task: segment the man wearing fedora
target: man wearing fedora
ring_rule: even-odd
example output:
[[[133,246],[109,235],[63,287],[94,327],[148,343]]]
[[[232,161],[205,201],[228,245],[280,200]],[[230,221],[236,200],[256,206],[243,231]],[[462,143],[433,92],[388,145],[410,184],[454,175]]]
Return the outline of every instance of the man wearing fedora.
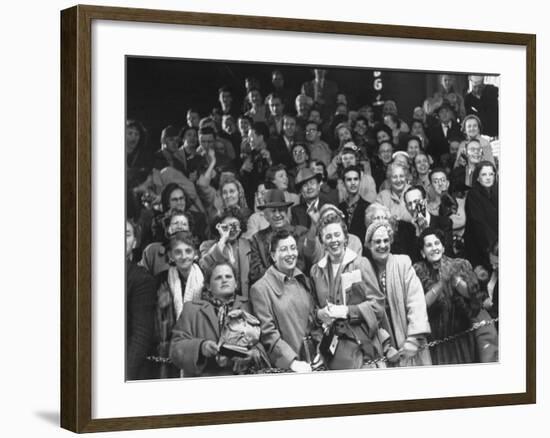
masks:
[[[438,115],[439,120],[428,130],[429,148],[428,152],[433,158],[436,163],[439,163],[441,156],[449,153],[449,138],[461,136],[461,130],[459,125],[455,119],[454,112],[449,102],[443,101],[435,113]]]
[[[251,285],[261,278],[271,264],[270,250],[269,245],[273,232],[282,229],[287,229],[296,240],[298,248],[298,259],[296,267],[305,273],[309,273],[310,267],[321,258],[323,251],[319,241],[316,237],[316,226],[309,229],[299,225],[291,225],[289,220],[288,209],[293,203],[285,200],[284,192],[277,189],[268,189],[264,195],[265,203],[257,208],[263,210],[265,218],[269,224],[268,228],[259,231],[254,234],[251,239],[251,247],[249,283]]]
[[[294,225],[299,225],[309,229],[312,225],[312,217],[314,222],[317,222],[318,212],[320,208],[326,201],[324,197],[320,197],[320,189],[322,180],[322,176],[312,170],[308,167],[300,170],[296,176],[295,185],[296,189],[301,195],[301,203],[291,208],[291,223]]]

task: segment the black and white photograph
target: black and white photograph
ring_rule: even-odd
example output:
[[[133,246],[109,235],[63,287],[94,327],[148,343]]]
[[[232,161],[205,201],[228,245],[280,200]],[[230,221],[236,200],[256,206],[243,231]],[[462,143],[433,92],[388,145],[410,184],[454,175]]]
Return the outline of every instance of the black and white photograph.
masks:
[[[344,66],[282,64],[133,56],[125,58],[125,142],[126,244],[126,332],[126,381],[310,372],[428,366],[462,365],[499,362],[499,220],[498,191],[500,144],[499,129],[499,72],[403,70]]]

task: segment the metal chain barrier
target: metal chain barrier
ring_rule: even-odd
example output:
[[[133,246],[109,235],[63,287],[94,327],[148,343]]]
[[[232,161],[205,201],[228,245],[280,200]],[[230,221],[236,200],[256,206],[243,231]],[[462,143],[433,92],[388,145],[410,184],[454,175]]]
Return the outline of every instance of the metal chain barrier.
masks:
[[[474,332],[483,327],[495,324],[499,319],[498,317],[490,320],[483,320],[475,323],[468,329],[462,332],[437,340],[435,340],[420,346],[418,351],[434,347],[441,344],[451,342],[458,338]],[[285,373],[290,371],[289,369],[275,368],[265,368],[258,370],[250,370],[249,374],[272,374]],[[365,366],[376,365],[379,363],[383,363],[388,361],[387,357],[382,356],[375,359],[369,360],[364,363]],[[147,360],[157,363],[172,363],[169,358],[154,356],[148,356]],[[325,365],[321,365],[313,368],[313,371],[326,371],[327,369]]]

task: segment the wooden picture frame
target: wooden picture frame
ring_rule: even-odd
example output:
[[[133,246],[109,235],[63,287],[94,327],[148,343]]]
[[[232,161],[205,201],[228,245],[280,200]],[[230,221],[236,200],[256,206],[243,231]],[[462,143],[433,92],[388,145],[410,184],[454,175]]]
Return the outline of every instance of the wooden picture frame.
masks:
[[[89,432],[280,420],[448,409],[536,403],[536,245],[535,241],[536,219],[536,90],[535,61],[536,35],[477,31],[263,17],[88,6],[76,6],[61,12],[61,274],[61,426],[75,432]],[[526,184],[526,311],[525,392],[517,393],[326,405],[185,414],[92,419],[92,152],[92,96],[91,81],[92,59],[92,24],[93,20],[101,20],[271,30],[378,37],[415,39],[522,46],[526,49]]]

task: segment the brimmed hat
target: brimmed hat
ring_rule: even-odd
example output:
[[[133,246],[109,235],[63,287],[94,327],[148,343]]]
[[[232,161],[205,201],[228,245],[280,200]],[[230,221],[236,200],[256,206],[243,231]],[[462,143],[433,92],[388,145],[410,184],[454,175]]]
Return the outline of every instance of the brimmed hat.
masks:
[[[298,173],[295,181],[295,185],[298,190],[300,190],[302,185],[306,182],[312,179],[316,178],[320,184],[322,180],[322,175],[319,174],[314,172],[311,168],[302,168]]]
[[[288,207],[294,204],[293,202],[289,202],[285,200],[284,192],[278,189],[270,189],[265,192],[264,197],[264,204],[256,207],[260,210],[267,208],[275,208]]]

